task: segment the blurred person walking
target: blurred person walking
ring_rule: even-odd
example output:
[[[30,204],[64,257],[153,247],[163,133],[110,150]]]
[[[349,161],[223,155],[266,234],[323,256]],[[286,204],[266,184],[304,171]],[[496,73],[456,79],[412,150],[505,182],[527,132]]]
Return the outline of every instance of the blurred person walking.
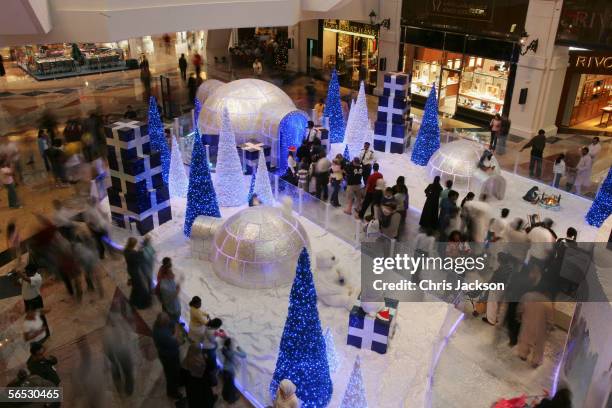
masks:
[[[123,254],[126,262],[129,279],[129,284],[131,285],[130,304],[138,309],[144,309],[151,306],[151,293],[145,277],[142,272],[143,265],[144,261],[142,251],[137,249],[138,242],[135,237],[130,237],[125,245]]]
[[[165,257],[162,261],[162,265],[159,270],[157,278],[157,287],[156,291],[160,299],[162,305],[162,309],[172,320],[176,324],[178,324],[181,314],[181,307],[179,298],[180,286],[175,280],[175,276],[172,270],[172,263],[171,258]]]
[[[38,150],[45,167],[47,173],[51,168],[48,156],[48,152],[50,143],[48,135],[44,129],[39,129],[37,141]]]
[[[537,135],[532,138],[529,142],[522,147],[520,151],[522,151],[531,146],[530,160],[529,167],[529,173],[530,177],[541,178],[543,154],[546,143],[546,137],[544,129],[540,129]]]
[[[122,395],[132,395],[134,390],[134,356],[135,352],[130,337],[131,328],[120,313],[116,312],[110,312],[107,324],[104,328],[103,333],[103,352],[110,364],[112,378],[117,391]]]
[[[180,378],[181,374],[180,356],[179,343],[175,334],[176,325],[165,312],[159,313],[153,326],[153,338],[155,346],[157,350],[159,359],[162,365],[166,381],[166,393],[168,397],[178,400],[183,398],[179,391]]]
[[[213,408],[214,404],[217,399],[212,390],[211,385],[206,373],[208,363],[200,347],[199,343],[194,343],[189,346],[187,353],[182,363],[181,372],[181,380],[186,392],[187,407],[208,408]]]
[[[17,270],[18,275],[21,282],[21,292],[26,312],[31,311],[44,310],[44,303],[41,293],[42,281],[42,277],[38,270],[37,266],[33,263],[29,263],[23,272],[18,269]],[[40,318],[45,326],[45,339],[50,336],[50,331],[48,323],[44,313],[40,313]]]
[[[58,362],[57,358],[53,356],[47,356],[45,348],[40,342],[34,342],[30,344],[30,356],[27,361],[27,367],[30,373],[41,377],[51,382],[58,387],[61,382],[60,378],[55,368]]]
[[[186,74],[188,63],[186,58],[185,57],[184,53],[182,53],[178,61],[178,64],[182,80],[185,81],[187,80]]]
[[[17,194],[15,181],[13,177],[14,173],[13,169],[7,159],[4,159],[1,166],[0,171],[0,175],[2,179],[2,183],[6,189],[7,193],[9,208],[15,209],[22,208]]]
[[[223,366],[222,375],[223,381],[222,396],[224,401],[230,404],[232,404],[238,400],[240,395],[235,385],[234,380],[236,372],[236,368],[239,363],[239,358],[242,359],[246,358],[246,354],[239,346],[234,348],[233,340],[230,338],[226,338],[222,349],[223,361]]]

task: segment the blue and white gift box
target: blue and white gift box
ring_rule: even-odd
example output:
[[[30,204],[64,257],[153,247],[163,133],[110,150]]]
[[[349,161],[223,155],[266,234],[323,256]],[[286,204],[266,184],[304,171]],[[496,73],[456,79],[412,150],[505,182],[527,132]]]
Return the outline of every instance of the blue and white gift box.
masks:
[[[257,167],[259,158],[259,154],[263,151],[265,156],[266,163],[268,170],[271,170],[271,147],[255,140],[251,140],[237,146],[239,155],[245,174],[251,175]]]
[[[369,316],[359,305],[354,305],[349,315],[349,323],[347,340],[347,344],[362,349],[367,349],[382,354],[386,354],[391,338],[393,337],[395,329],[398,301],[393,299],[385,298],[385,305],[389,310],[390,317],[389,321],[376,317]]]
[[[409,84],[409,79],[408,75],[403,73],[397,72],[392,72],[388,73],[385,73],[384,77],[383,90],[383,96],[399,97],[403,98],[406,94]]]
[[[407,137],[406,124],[398,124],[381,122],[377,121],[374,125],[374,150],[378,151],[401,154],[404,153]]]
[[[408,107],[407,101],[404,97],[400,98],[394,98],[386,96],[380,96],[377,111],[377,121],[381,121],[390,122],[398,124],[403,124],[405,121],[405,117]]]
[[[107,190],[113,223],[121,227],[129,229],[134,225],[140,234],[145,234],[171,219],[171,210],[168,186],[163,183],[162,176],[160,153],[156,151],[151,152],[147,125],[137,121],[117,122],[105,128],[107,143],[107,159],[109,164],[111,185]]]

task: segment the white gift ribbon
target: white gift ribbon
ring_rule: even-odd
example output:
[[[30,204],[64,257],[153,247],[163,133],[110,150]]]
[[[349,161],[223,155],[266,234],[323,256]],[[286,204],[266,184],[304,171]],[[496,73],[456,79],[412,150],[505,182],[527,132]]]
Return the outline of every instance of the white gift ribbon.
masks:
[[[371,349],[373,341],[376,341],[377,343],[386,344],[388,343],[388,336],[383,335],[374,332],[374,325],[376,319],[366,315],[364,317],[364,324],[362,329],[354,327],[349,327],[348,332],[349,335],[361,338],[361,349]]]

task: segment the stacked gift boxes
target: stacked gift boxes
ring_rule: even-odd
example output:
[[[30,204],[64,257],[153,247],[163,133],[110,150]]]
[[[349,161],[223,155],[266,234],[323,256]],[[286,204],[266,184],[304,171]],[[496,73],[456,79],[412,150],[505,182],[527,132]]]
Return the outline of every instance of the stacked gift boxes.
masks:
[[[111,186],[107,189],[113,223],[117,226],[131,230],[133,225],[142,236],[172,218],[169,196],[168,186],[163,182],[160,155],[158,151],[151,151],[149,140],[147,124],[136,121],[125,121],[112,124],[105,127],[107,146],[107,157],[110,170]]]
[[[402,73],[386,73],[384,77],[384,82],[383,95],[379,97],[377,113],[377,119],[374,125],[374,149],[378,151],[396,153],[403,153],[406,145],[408,134],[406,130],[406,123],[405,118],[409,108],[409,103],[407,100],[407,94],[409,86],[409,80],[407,75]]]
[[[251,140],[237,146],[239,155],[245,174],[251,175],[257,167],[259,158],[259,154],[263,151],[265,156],[266,163],[268,170],[271,170],[271,147],[255,140]]]
[[[354,305],[349,315],[349,323],[347,340],[347,344],[362,349],[367,349],[382,354],[386,354],[391,338],[393,337],[395,329],[398,301],[393,299],[384,298],[388,319],[383,319],[378,315],[374,317],[369,315],[361,308],[360,304]]]

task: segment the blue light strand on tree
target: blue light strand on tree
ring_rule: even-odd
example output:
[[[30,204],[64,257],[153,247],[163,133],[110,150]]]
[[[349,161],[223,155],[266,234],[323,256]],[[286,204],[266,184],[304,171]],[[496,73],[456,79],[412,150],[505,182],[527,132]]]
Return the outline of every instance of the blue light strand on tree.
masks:
[[[357,355],[353,368],[340,408],[366,408],[368,407],[365,394],[365,389],[361,369],[361,364],[360,357]]]
[[[295,279],[290,291],[288,313],[280,343],[279,352],[273,377],[270,387],[270,393],[274,397],[280,383],[283,379],[289,379],[297,386],[296,394],[302,402],[302,408],[322,408],[327,406],[330,402],[333,390],[327,358],[325,342],[321,327],[317,305],[317,296],[313,280],[308,252],[304,247],[298,260]]]
[[[612,213],[612,168],[610,168],[607,176],[600,188],[589,210],[586,215],[586,220],[589,225],[597,227],[600,227]]]
[[[440,132],[438,122],[438,101],[436,95],[435,83],[434,83],[425,105],[424,112],[421,124],[411,155],[411,161],[416,164],[422,166],[426,166],[431,157],[440,147]]]
[[[196,218],[201,215],[210,216],[220,218],[221,216],[214,188],[211,177],[208,163],[206,159],[206,154],[198,131],[196,130],[194,136],[194,144],[192,154],[187,197],[187,204],[185,216],[184,235],[190,237],[192,225]]]
[[[328,90],[326,102],[324,110],[324,116],[329,118],[329,135],[330,143],[341,143],[344,137],[345,127],[340,96],[340,89],[336,70],[334,69],[328,86]]]
[[[167,141],[165,140],[164,128],[158,109],[157,102],[154,96],[151,96],[149,101],[148,118],[148,123],[149,137],[151,149],[160,152],[160,157],[162,169],[162,176],[164,183],[168,184],[171,156]]]
[[[251,203],[250,202],[255,192],[256,171],[255,169],[252,173],[250,181],[250,185],[247,198],[247,202]]]

